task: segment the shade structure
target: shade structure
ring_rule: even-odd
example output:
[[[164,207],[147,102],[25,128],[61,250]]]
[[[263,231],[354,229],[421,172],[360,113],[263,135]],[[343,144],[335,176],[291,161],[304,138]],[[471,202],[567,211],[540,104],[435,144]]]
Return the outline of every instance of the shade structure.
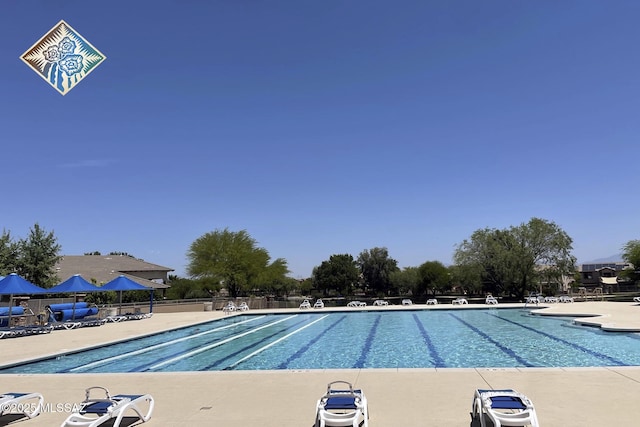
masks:
[[[10,295],[10,300],[9,307],[13,305],[13,295],[24,295],[41,294],[49,291],[36,285],[28,281],[15,273],[12,273],[0,280],[0,295]],[[8,313],[8,325],[11,326],[12,309],[9,308]]]
[[[87,281],[78,274],[77,274],[70,277],[63,282],[47,290],[50,293],[74,293],[74,298],[72,319],[75,319],[75,311],[76,293],[101,292],[103,289]]]
[[[89,292],[93,292],[102,291],[103,289],[87,281],[81,276],[81,275],[77,274],[70,277],[63,282],[53,287],[48,290],[49,293],[68,293]]]
[[[101,289],[106,290],[119,291],[140,290],[144,290],[149,291],[151,288],[141,285],[123,275],[121,275],[116,278],[102,286]]]
[[[120,310],[121,309],[122,297],[122,291],[143,290],[150,291],[150,314],[153,310],[153,288],[147,287],[140,284],[130,279],[123,275],[121,275],[116,278],[102,286],[101,289],[115,291],[119,291]]]

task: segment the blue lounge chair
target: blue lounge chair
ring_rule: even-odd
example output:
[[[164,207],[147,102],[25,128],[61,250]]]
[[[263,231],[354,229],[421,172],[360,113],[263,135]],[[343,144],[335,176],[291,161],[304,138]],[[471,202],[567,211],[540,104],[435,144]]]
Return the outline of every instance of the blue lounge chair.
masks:
[[[140,395],[119,395],[111,396],[107,388],[101,387],[91,387],[85,390],[85,399],[80,405],[80,409],[76,412],[70,415],[63,423],[60,427],[97,427],[110,420],[110,427],[119,427],[122,421],[126,418],[134,418],[142,423],[148,421],[151,417],[154,406],[154,400],[152,396],[148,394]],[[101,390],[105,392],[105,397],[99,398],[91,397],[91,390]]]
[[[0,395],[0,416],[20,415],[30,419],[38,416],[42,408],[44,400],[42,395],[39,393],[19,393],[11,392]]]
[[[486,427],[487,423],[487,418],[490,419],[494,427],[509,426],[526,426],[539,427],[536,412],[532,402],[526,396],[511,389],[497,390],[489,390],[479,389],[475,391],[472,406],[472,422],[475,417],[479,418],[481,427]]]
[[[345,381],[335,381],[328,384],[326,394],[318,400],[316,407],[316,416],[315,427],[323,427],[327,426],[336,427],[358,427],[362,424],[366,427],[368,427],[368,406],[366,398],[362,390],[354,389],[352,385]],[[344,384],[338,389],[332,387],[337,384]]]

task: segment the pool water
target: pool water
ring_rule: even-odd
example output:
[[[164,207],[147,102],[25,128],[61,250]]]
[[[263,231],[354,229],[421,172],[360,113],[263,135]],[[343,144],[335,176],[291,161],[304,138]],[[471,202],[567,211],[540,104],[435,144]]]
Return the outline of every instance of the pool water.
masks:
[[[300,313],[233,316],[206,323],[44,360],[0,369],[0,373],[80,373],[248,370],[281,370],[363,368],[434,368],[635,366],[640,365],[640,335],[635,333],[608,333],[596,328],[576,326],[566,319],[530,315],[528,311],[519,309],[469,309],[465,310],[439,310]]]

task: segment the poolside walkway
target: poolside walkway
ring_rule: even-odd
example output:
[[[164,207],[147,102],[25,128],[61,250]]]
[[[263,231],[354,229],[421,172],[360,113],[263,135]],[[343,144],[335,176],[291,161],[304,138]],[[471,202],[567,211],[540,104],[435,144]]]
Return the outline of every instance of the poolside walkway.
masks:
[[[1,375],[1,392],[39,391],[55,410],[57,404],[69,404],[81,401],[86,387],[97,385],[105,386],[115,393],[151,393],[157,403],[152,419],[147,425],[167,427],[193,425],[288,427],[313,426],[315,401],[324,393],[327,382],[339,379],[349,381],[366,392],[369,401],[371,426],[443,427],[473,426],[469,415],[474,388],[514,388],[528,395],[537,408],[541,425],[548,427],[554,426],[637,425],[640,414],[640,367],[617,367],[613,368],[551,368],[467,369],[392,369],[210,372],[176,373]],[[0,340],[0,364],[12,363],[187,325],[222,317],[222,312],[158,314],[149,319],[110,324],[95,328],[55,331],[48,335]],[[585,302],[569,304],[556,304],[547,310],[578,316],[600,314],[605,327],[640,328],[640,306],[632,303]],[[69,413],[48,411],[35,419],[25,422],[25,426],[58,426]],[[411,309],[434,308],[415,304]],[[437,309],[454,308],[450,305],[439,305]],[[458,309],[485,307],[469,305]]]

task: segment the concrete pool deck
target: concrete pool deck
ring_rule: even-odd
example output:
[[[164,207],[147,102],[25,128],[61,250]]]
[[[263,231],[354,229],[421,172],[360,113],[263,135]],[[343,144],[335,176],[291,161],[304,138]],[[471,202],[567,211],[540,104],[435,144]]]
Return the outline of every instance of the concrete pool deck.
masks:
[[[541,426],[611,425],[626,426],[637,425],[640,418],[640,367],[592,368],[403,369],[306,370],[302,371],[246,371],[108,374],[13,374],[0,376],[0,393],[34,391],[42,393],[53,410],[55,406],[80,402],[84,397],[84,389],[95,385],[106,386],[114,393],[148,393],[154,396],[156,404],[152,419],[145,425],[156,426],[212,425],[238,427],[258,424],[265,427],[296,427],[313,425],[315,401],[325,392],[327,382],[344,379],[363,389],[369,400],[370,426],[472,426],[469,414],[474,388],[513,388],[529,396],[535,404]],[[220,311],[156,314],[150,319],[109,324],[96,328],[56,331],[47,335],[0,340],[0,365],[4,365],[211,320],[224,316]],[[640,330],[640,306],[634,303],[583,302],[570,304],[555,304],[544,310],[559,315],[581,316],[578,320],[592,323],[600,320],[605,326]],[[59,425],[69,414],[63,411],[48,410],[36,418],[17,425],[34,426]],[[431,309],[435,306],[414,305],[403,309]],[[454,309],[487,308],[483,305],[468,305]],[[523,304],[501,304],[500,307],[522,307]],[[455,308],[450,305],[437,305],[436,309]],[[0,426],[6,420],[0,417]]]

